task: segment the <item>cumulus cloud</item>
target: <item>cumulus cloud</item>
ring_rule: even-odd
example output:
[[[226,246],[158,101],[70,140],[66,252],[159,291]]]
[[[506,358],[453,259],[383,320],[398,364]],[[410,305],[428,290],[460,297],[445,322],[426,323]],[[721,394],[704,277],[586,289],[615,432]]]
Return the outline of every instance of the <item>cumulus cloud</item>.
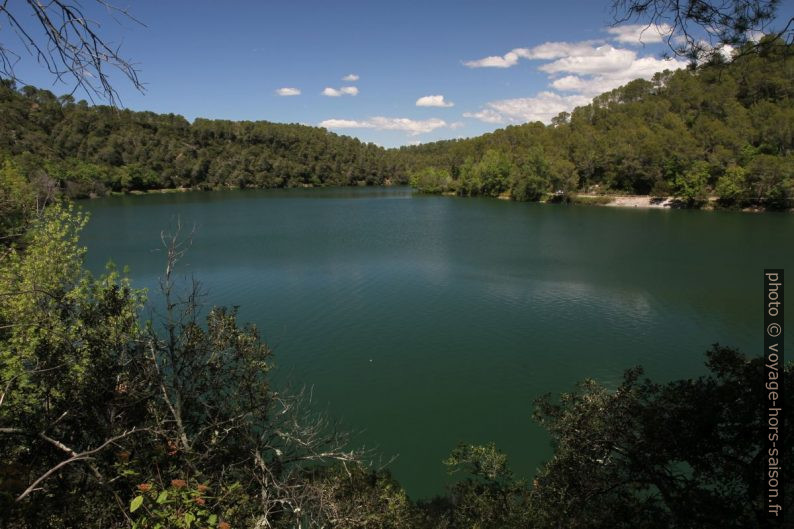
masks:
[[[454,102],[445,101],[445,100],[443,95],[427,95],[419,98],[416,102],[416,106],[429,107],[450,107],[454,106]]]
[[[664,41],[672,34],[673,28],[668,24],[655,25],[653,24],[626,24],[624,25],[611,27],[606,30],[616,42],[627,44],[645,44],[658,43]]]
[[[531,48],[515,48],[503,56],[495,56],[465,63],[468,67],[510,67],[522,59],[545,62],[538,66],[538,70],[549,75],[549,87],[556,91],[543,91],[532,97],[509,99],[490,102],[477,111],[463,113],[464,117],[476,119],[488,123],[513,123],[533,121],[547,122],[559,113],[589,103],[594,96],[611,90],[638,78],[649,79],[656,73],[667,69],[672,70],[685,67],[687,62],[677,59],[665,60],[651,56],[639,56],[636,50],[596,41],[576,42],[547,42]],[[666,27],[652,27],[631,25],[607,29],[616,41],[636,43],[640,37],[645,42],[660,42]]]
[[[343,77],[342,80],[348,82],[354,82],[359,80],[360,79],[359,75],[351,73]]]
[[[561,112],[566,111],[589,102],[589,98],[578,95],[565,96],[545,90],[532,97],[498,100],[487,103],[486,108],[474,113],[466,113],[463,117],[472,117],[488,123],[521,123],[539,121],[547,123],[555,116]]]
[[[557,90],[565,92],[573,92],[591,97],[611,90],[638,78],[649,79],[656,73],[667,69],[672,70],[685,67],[687,62],[680,60],[666,60],[653,57],[634,57],[620,67],[616,67],[615,63],[603,62],[601,70],[573,61],[569,61],[564,64],[558,64],[544,71],[553,70],[553,73],[564,73],[571,74],[551,80],[550,86]]]
[[[345,86],[337,89],[338,88],[327,87],[322,91],[322,95],[330,97],[339,97],[345,95],[349,95],[356,96],[359,92],[358,88],[354,86]]]
[[[297,88],[291,87],[283,87],[276,90],[276,94],[280,96],[297,96],[301,94],[301,90]]]
[[[565,61],[574,58],[582,58],[582,63],[592,58],[600,58],[601,62],[611,60],[620,62],[621,58],[625,61],[633,51],[619,49],[605,44],[605,40],[589,40],[578,42],[548,42],[529,48],[515,48],[502,55],[490,56],[475,60],[465,61],[464,65],[473,68],[508,68],[517,65],[520,59],[533,60],[552,60],[559,59]],[[663,42],[672,32],[672,27],[667,24],[655,25],[629,24],[605,29],[612,40],[622,44],[647,44]]]
[[[595,47],[590,47],[565,56],[539,67],[540,72],[552,73],[567,72],[581,74],[606,74],[623,71],[630,67],[636,58],[636,52],[631,50],[614,48],[611,44]]]
[[[489,56],[482,59],[467,61],[463,64],[470,68],[482,68],[486,67],[503,68],[508,68],[517,64],[519,57],[514,51],[511,51],[502,56]]]
[[[357,128],[374,128],[372,124],[365,121],[361,121],[344,119],[328,119],[319,123],[318,126],[330,129]]]
[[[478,119],[479,120],[487,123],[498,124],[504,123],[505,119],[501,114],[492,109],[484,108],[477,112],[467,112],[463,113],[463,117]]]
[[[515,48],[501,56],[490,56],[482,59],[467,61],[463,64],[471,68],[482,68],[486,67],[507,68],[516,65],[520,58],[531,60],[549,60],[574,55],[584,54],[591,50],[593,41],[586,41],[577,43],[565,42],[549,42],[530,48]]]
[[[433,131],[439,128],[449,127],[446,121],[437,118],[433,118],[425,120],[415,120],[407,118],[399,118],[376,116],[365,120],[331,119],[325,120],[319,123],[319,126],[329,129],[349,129],[364,128],[380,130],[390,130],[403,131],[408,133],[412,136]]]

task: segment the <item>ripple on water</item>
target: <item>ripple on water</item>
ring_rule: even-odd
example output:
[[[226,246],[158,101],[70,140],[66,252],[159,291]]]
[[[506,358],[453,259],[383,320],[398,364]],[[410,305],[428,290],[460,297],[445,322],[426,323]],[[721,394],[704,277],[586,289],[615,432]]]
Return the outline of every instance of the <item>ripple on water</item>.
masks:
[[[642,363],[655,378],[667,379],[703,373],[703,352],[714,341],[736,345],[751,353],[757,344],[759,271],[764,267],[794,265],[794,247],[777,243],[794,235],[794,216],[665,211],[641,212],[612,208],[543,206],[491,200],[415,197],[405,189],[348,189],[174,194],[101,199],[83,203],[93,216],[84,234],[90,268],[100,270],[108,259],[131,266],[133,283],[154,289],[163,263],[158,233],[178,215],[186,226],[199,225],[182,270],[197,277],[208,290],[207,303],[240,306],[240,320],[255,322],[275,351],[277,382],[314,386],[314,402],[355,430],[365,430],[356,440],[378,447],[384,455],[401,454],[391,468],[413,496],[439,493],[446,478],[440,460],[459,442],[495,442],[507,452],[519,473],[529,475],[549,454],[548,437],[530,421],[533,399],[546,392],[560,393],[588,375],[610,386],[618,385],[624,369]]]

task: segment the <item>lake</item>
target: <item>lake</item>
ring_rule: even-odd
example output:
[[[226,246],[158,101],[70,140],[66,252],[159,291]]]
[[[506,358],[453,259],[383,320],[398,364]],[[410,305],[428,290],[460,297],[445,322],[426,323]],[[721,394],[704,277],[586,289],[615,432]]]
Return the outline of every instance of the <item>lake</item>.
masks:
[[[531,420],[533,400],[540,395],[571,390],[577,381],[590,376],[614,388],[625,369],[641,363],[651,377],[662,380],[705,374],[704,352],[714,342],[735,346],[754,356],[762,350],[762,269],[794,266],[794,215],[630,209],[517,203],[497,200],[415,195],[407,188],[332,189],[199,192],[101,198],[80,203],[92,215],[81,241],[88,247],[87,266],[99,273],[108,260],[129,267],[134,286],[150,288],[152,301],[165,262],[159,235],[179,218],[188,227],[196,226],[192,247],[181,264],[182,273],[195,276],[208,291],[207,304],[239,305],[240,320],[255,322],[275,352],[277,384],[313,386],[314,404],[356,432],[355,442],[375,448],[385,460],[398,456],[389,467],[414,498],[441,492],[448,479],[442,461],[457,444],[494,442],[509,455],[512,468],[527,478],[551,455],[549,436]]]

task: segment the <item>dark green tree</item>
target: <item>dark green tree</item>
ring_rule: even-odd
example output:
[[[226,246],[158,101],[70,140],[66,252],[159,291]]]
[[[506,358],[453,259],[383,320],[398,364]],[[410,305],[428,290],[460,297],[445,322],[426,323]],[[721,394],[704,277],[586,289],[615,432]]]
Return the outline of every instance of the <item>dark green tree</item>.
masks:
[[[766,425],[767,392],[763,383],[764,360],[760,357],[748,359],[735,350],[716,345],[707,353],[709,376],[660,384],[643,378],[641,368],[628,371],[619,387],[613,392],[591,380],[583,381],[573,393],[563,394],[557,402],[546,396],[537,402],[536,419],[551,432],[555,448],[554,456],[537,478],[533,493],[533,510],[539,527],[594,528],[759,528],[766,527],[766,501],[763,477],[766,460]],[[783,434],[784,459],[794,455],[791,428]],[[791,479],[783,486],[788,509],[793,505]],[[784,378],[791,379],[792,364],[786,366]],[[791,395],[782,406],[791,406]]]

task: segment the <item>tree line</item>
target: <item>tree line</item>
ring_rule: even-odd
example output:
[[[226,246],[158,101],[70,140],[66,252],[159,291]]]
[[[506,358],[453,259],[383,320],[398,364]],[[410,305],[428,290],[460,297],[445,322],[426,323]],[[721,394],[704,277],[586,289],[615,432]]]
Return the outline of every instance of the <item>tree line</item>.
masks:
[[[18,88],[11,80],[0,83],[0,153],[33,181],[48,180],[69,197],[75,198],[117,192],[140,191],[158,188],[265,188],[334,185],[375,185],[405,182],[393,156],[383,148],[348,137],[336,135],[320,128],[294,124],[197,119],[192,124],[179,115],[122,110],[109,106],[91,105],[67,95],[58,97],[48,91],[29,86]]]
[[[770,208],[791,208],[794,197],[794,61],[793,47],[779,40],[767,39],[742,51],[735,60],[727,64],[719,54],[700,67],[658,73],[649,81],[639,79],[597,97],[589,104],[557,115],[547,127],[540,122],[508,127],[471,139],[445,141],[400,149],[410,170],[413,186],[429,193],[449,192],[464,196],[509,196],[516,200],[539,200],[552,194],[562,198],[579,193],[624,193],[676,198],[682,206],[700,206],[713,196],[724,206],[760,205]]]

